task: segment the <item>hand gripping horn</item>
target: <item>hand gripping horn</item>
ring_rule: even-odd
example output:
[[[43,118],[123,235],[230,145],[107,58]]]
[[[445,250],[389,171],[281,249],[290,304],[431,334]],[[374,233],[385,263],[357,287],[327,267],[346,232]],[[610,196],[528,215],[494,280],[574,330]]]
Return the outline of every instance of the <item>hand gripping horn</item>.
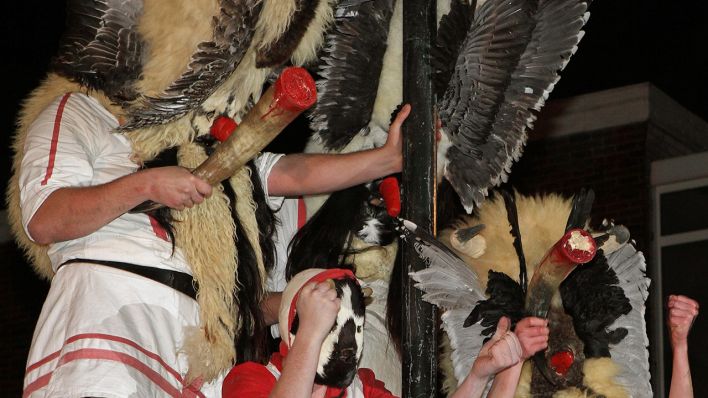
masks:
[[[264,148],[290,123],[300,114],[316,102],[317,94],[314,80],[304,68],[296,67],[289,67],[284,70],[276,82],[263,94],[259,100],[243,119],[236,132],[223,142],[219,144],[212,155],[193,171],[194,175],[203,179],[213,186],[230,177]],[[130,212],[147,212],[164,206],[148,200],[135,208]]]

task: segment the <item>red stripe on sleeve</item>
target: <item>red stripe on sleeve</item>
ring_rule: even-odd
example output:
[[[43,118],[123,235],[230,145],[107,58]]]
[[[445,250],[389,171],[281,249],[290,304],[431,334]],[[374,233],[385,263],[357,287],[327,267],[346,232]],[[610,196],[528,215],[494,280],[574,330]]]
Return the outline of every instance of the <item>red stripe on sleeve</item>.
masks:
[[[52,176],[55,160],[58,143],[59,134],[61,127],[61,123],[65,106],[67,102],[71,95],[71,93],[67,93],[61,100],[56,114],[50,150],[49,156],[49,160],[46,172],[45,177],[41,183],[42,186],[46,185],[48,181]]]
[[[305,224],[307,219],[306,216],[306,206],[303,197],[299,197],[298,200],[298,229],[302,228]]]

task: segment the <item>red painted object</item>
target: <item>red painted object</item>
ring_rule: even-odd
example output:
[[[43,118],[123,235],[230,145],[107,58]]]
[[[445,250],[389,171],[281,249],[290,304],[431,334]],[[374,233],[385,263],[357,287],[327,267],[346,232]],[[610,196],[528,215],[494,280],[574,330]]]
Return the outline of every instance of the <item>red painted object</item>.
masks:
[[[384,178],[379,187],[379,191],[383,198],[387,209],[388,214],[392,217],[397,217],[400,213],[401,207],[400,192],[398,180],[394,177],[391,176]]]
[[[288,67],[283,71],[278,79],[275,83],[275,90],[273,100],[269,111],[263,118],[267,117],[272,112],[279,108],[289,112],[301,112],[311,107],[317,101],[317,91],[315,81],[305,69],[300,67]]]
[[[218,116],[214,121],[210,129],[210,134],[216,139],[221,142],[224,142],[236,129],[238,125],[234,120],[226,116]]]
[[[562,247],[561,252],[572,262],[578,264],[584,264],[592,260],[596,253],[597,248],[596,243],[590,234],[586,231],[582,229],[572,229],[566,233],[559,243]],[[588,247],[574,247],[573,241],[578,242],[587,243]],[[585,246],[581,244],[580,246]]]
[[[574,354],[568,350],[563,350],[565,351],[560,351],[552,355],[550,362],[552,368],[555,372],[561,376],[565,376],[574,362]]]

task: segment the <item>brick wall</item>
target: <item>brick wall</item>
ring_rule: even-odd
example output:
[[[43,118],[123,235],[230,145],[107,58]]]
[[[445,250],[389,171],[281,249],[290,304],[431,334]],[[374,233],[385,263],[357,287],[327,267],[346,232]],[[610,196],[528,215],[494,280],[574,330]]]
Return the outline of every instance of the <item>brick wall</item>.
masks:
[[[598,131],[575,134],[552,139],[534,140],[529,142],[521,159],[512,169],[510,184],[524,194],[555,192],[572,195],[584,187],[594,189],[596,198],[593,208],[593,223],[599,223],[604,218],[612,218],[629,228],[641,248],[647,247],[645,220],[649,210],[648,178],[645,149],[647,124],[643,123]]]

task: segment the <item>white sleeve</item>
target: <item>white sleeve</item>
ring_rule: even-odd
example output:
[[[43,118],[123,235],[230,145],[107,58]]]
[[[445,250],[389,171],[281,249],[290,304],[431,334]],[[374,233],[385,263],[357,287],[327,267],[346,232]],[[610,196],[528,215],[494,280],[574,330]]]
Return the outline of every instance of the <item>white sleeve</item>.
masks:
[[[258,172],[265,196],[267,202],[271,210],[277,211],[282,205],[285,198],[281,196],[270,196],[268,189],[268,178],[273,167],[285,154],[278,154],[267,152],[263,152],[253,160]]]
[[[20,199],[23,226],[28,236],[27,225],[39,208],[50,194],[60,188],[85,186],[90,185],[93,175],[92,156],[98,145],[91,141],[95,134],[86,134],[87,128],[84,111],[74,98],[81,94],[68,94],[59,98],[41,112],[28,129],[19,175]]]

